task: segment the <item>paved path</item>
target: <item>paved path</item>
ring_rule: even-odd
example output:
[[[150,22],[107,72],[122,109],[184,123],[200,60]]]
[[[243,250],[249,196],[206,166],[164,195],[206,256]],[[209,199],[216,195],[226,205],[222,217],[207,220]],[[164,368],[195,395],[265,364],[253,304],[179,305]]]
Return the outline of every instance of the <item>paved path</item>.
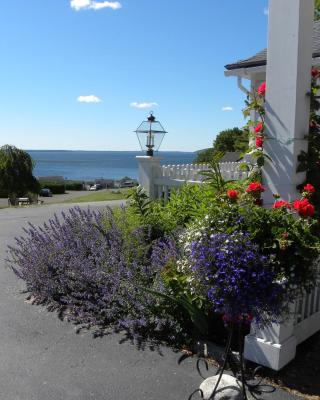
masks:
[[[87,196],[94,193],[99,193],[103,192],[110,191],[110,189],[104,189],[98,192],[86,191],[74,191],[70,190],[66,192],[68,193],[62,194],[55,194],[51,197],[45,197],[39,196],[39,200],[43,201],[44,205],[56,203],[62,203],[76,198],[81,197]],[[6,198],[0,198],[0,208],[3,208],[8,206],[8,199]],[[118,189],[114,189],[115,191]]]
[[[202,382],[196,373],[194,360],[185,361],[180,367],[177,362],[180,355],[167,348],[162,348],[162,353],[148,349],[139,350],[128,342],[120,343],[122,336],[115,334],[94,340],[89,332],[76,335],[74,325],[59,320],[54,313],[48,313],[44,308],[30,305],[24,302],[25,296],[22,292],[23,282],[18,281],[10,269],[4,268],[7,245],[14,243],[14,237],[22,233],[22,228],[29,221],[35,224],[41,224],[55,213],[68,209],[70,205],[57,204],[48,206],[0,210],[0,393],[0,400],[168,400],[187,400],[188,396]],[[291,399],[285,392],[277,392],[264,398],[270,399]],[[104,207],[105,203],[91,203],[92,208]],[[116,201],[107,204],[116,205],[122,202]]]

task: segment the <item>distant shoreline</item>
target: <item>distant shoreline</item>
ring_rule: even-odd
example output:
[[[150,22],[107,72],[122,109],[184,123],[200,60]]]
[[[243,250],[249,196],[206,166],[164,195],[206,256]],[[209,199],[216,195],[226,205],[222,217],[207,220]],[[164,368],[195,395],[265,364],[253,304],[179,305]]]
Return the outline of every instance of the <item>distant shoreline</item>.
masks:
[[[118,180],[126,176],[136,180],[139,175],[137,157],[146,154],[140,151],[86,151],[64,150],[27,150],[35,164],[34,175],[40,177],[55,176],[59,176],[69,180],[80,181],[90,181],[103,178]],[[196,153],[190,152],[170,152],[162,151],[155,154],[161,158],[161,164],[172,165],[192,163],[196,156]]]
[[[49,149],[51,150],[45,149],[38,149],[36,150],[28,149],[24,151],[31,152],[86,152],[107,153],[127,153],[134,154],[139,153],[144,154],[144,152],[137,150],[129,150],[125,151],[117,150],[63,150]],[[172,153],[193,154],[197,153],[202,150],[191,151],[187,151],[163,150],[164,151],[155,152],[155,154]]]

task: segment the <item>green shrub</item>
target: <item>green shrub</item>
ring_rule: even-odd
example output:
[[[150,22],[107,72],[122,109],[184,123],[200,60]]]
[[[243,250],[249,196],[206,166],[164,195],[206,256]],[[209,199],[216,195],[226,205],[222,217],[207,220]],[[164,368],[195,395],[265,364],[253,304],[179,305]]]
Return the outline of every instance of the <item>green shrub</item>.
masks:
[[[41,182],[41,188],[46,188],[50,189],[53,194],[64,194],[65,192],[66,187],[64,183],[56,182]]]
[[[0,198],[8,198],[8,194],[9,195],[7,191],[2,191],[4,190],[0,191]]]
[[[67,182],[65,185],[65,189],[68,190],[79,191],[83,190],[83,183],[81,182]]]
[[[132,212],[139,216],[141,224],[151,229],[153,238],[158,238],[184,227],[191,221],[196,218],[204,217],[211,206],[214,194],[214,192],[208,184],[201,185],[185,185],[172,191],[170,197],[170,201],[166,202],[159,200],[150,201],[143,191],[139,188],[130,195],[131,202],[130,205]]]

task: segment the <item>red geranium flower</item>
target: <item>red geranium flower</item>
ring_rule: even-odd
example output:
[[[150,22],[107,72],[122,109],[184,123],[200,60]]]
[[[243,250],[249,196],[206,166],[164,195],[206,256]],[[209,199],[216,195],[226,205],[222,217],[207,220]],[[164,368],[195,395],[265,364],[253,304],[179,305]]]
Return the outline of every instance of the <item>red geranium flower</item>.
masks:
[[[309,123],[309,127],[312,129],[316,129],[317,127],[317,123],[315,121],[311,120]]]
[[[303,189],[305,191],[309,193],[310,193],[310,194],[315,192],[315,189],[313,185],[308,183],[308,184],[305,185]]]
[[[263,204],[263,199],[259,198],[257,198],[256,200],[255,198],[254,204],[258,206],[262,206]]]
[[[252,322],[253,318],[252,314],[248,314],[246,318],[247,322]]]
[[[316,68],[312,68],[311,73],[312,77],[315,78],[319,77],[319,70]]]
[[[226,314],[225,313],[222,317],[223,322],[227,323],[228,322],[230,321],[230,317]]]
[[[263,137],[259,136],[257,136],[255,141],[256,147],[261,148],[263,145],[263,141],[264,141]]]
[[[265,191],[265,188],[261,185],[262,184],[258,182],[254,182],[250,184],[246,190],[247,193],[251,193],[255,194],[260,193]]]
[[[257,91],[259,95],[264,96],[265,96],[266,90],[266,82],[263,82],[259,87]]]
[[[280,201],[276,201],[273,206],[273,208],[278,208],[285,207],[290,208],[290,206],[291,206],[289,202],[282,200],[278,200]]]
[[[234,200],[238,198],[238,191],[236,190],[231,189],[227,191],[227,195],[229,198]]]
[[[254,130],[256,134],[261,132],[262,131],[264,127],[262,123],[260,123],[257,125],[256,126]]]
[[[301,217],[313,217],[314,213],[314,206],[307,200],[309,199],[304,199],[302,200],[295,200],[293,203],[293,207],[298,213]]]

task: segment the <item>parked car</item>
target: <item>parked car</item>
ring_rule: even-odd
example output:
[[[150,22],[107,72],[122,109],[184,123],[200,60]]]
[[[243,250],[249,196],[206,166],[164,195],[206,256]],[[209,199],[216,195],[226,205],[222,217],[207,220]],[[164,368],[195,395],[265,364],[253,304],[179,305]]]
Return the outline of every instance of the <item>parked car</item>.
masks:
[[[121,182],[121,187],[124,188],[131,188],[135,186],[136,186],[136,182],[132,181],[123,181],[125,182]]]
[[[46,188],[42,188],[40,191],[39,195],[43,197],[52,197],[52,193],[50,189]]]
[[[92,191],[96,191],[102,189],[102,186],[99,184],[95,184],[91,186],[89,190]]]

